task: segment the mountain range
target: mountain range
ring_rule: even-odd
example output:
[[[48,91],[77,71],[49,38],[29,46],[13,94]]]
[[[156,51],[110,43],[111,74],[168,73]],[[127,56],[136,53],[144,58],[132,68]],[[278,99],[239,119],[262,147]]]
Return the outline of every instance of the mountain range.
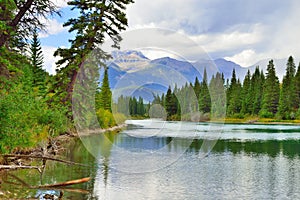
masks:
[[[224,74],[225,79],[230,79],[234,68],[237,76],[242,82],[248,69],[253,73],[257,65],[265,72],[267,67],[268,61],[271,59],[262,60],[252,66],[244,67],[231,61],[221,58],[213,60],[200,60],[196,62],[184,61],[168,57],[164,57],[152,60],[146,57],[141,51],[129,50],[126,51],[116,51],[112,52],[112,59],[107,63],[110,85],[113,91],[113,97],[115,99],[122,94],[126,96],[141,96],[145,99],[149,100],[153,99],[153,94],[160,94],[166,91],[170,85],[173,89],[174,86],[180,87],[189,82],[194,83],[196,76],[201,82],[204,69],[206,69],[209,80],[212,75],[213,75],[219,72]],[[287,59],[274,59],[277,75],[281,81],[285,72],[285,68]]]

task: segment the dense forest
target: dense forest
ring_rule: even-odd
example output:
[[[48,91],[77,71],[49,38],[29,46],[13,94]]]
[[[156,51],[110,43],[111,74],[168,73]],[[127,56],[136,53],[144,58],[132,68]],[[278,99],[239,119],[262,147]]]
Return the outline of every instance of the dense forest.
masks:
[[[44,143],[50,138],[61,134],[74,132],[71,102],[76,76],[83,67],[84,60],[91,52],[103,44],[105,38],[110,38],[113,42],[113,47],[118,48],[121,38],[119,33],[127,27],[127,19],[125,13],[127,5],[134,2],[130,0],[104,1],[81,0],[73,0],[67,1],[74,14],[73,18],[68,19],[64,24],[75,37],[69,39],[70,45],[66,48],[58,48],[55,53],[60,59],[57,63],[56,75],[51,75],[43,69],[43,56],[47,56],[41,49],[41,44],[38,37],[39,33],[45,30],[44,20],[56,16],[61,16],[60,9],[50,0],[2,0],[0,4],[0,117],[0,153],[10,152],[20,149],[35,147]],[[111,112],[111,98],[107,74],[107,69],[106,74],[101,87],[96,90],[96,111],[99,122],[103,127],[114,126],[116,123]],[[100,50],[97,59],[102,61],[110,56]],[[101,64],[95,63],[97,69]]]
[[[300,119],[300,63],[297,70],[292,56],[289,56],[286,66],[286,73],[281,83],[276,74],[273,60],[270,60],[265,75],[257,66],[253,74],[248,70],[242,83],[236,76],[235,70],[233,70],[231,80],[225,80],[223,74],[218,73],[211,77],[210,81],[208,81],[206,70],[204,71],[201,83],[197,77],[193,83],[187,83],[182,87],[178,89],[176,84],[173,89],[170,86],[166,94],[159,95],[154,95],[154,99],[151,105],[159,104],[166,112],[166,120],[192,120],[191,114],[199,111],[200,120],[206,121],[212,118],[225,117],[221,113],[225,113],[224,108],[226,108],[226,118],[245,118],[249,117],[272,118],[278,120],[289,120]],[[118,104],[119,111],[128,115],[125,111],[126,106],[124,103],[128,98],[130,115],[138,115],[148,117],[148,112],[151,104],[144,104],[144,108],[142,108],[143,101],[140,97],[138,101],[135,97],[123,97],[118,98]],[[155,116],[163,116],[159,114]]]

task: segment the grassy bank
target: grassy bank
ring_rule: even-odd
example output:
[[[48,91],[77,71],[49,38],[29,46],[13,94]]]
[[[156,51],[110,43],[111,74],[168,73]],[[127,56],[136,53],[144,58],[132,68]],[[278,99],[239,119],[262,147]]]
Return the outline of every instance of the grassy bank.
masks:
[[[211,119],[210,122],[222,122],[230,124],[235,123],[255,124],[292,124],[296,125],[300,124],[300,120],[299,119],[291,120],[284,120],[269,118],[250,117],[244,118],[234,118],[226,117],[224,121],[224,119]]]

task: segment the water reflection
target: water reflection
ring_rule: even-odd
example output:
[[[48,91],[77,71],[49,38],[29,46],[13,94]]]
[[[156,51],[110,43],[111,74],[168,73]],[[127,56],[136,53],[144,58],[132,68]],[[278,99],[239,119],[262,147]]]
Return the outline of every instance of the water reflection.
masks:
[[[93,178],[91,182],[81,185],[81,189],[88,191],[88,194],[69,192],[65,192],[64,196],[68,199],[154,199],[247,199],[251,198],[256,199],[300,199],[300,140],[297,126],[276,126],[280,129],[287,132],[267,132],[275,126],[248,126],[249,129],[242,131],[247,126],[243,125],[225,125],[225,136],[218,141],[209,155],[205,158],[199,157],[203,143],[203,139],[189,136],[188,132],[182,132],[182,137],[155,135],[148,137],[135,137],[128,134],[128,130],[117,134],[112,132],[85,137],[68,144],[66,156],[68,160],[89,164],[92,167],[67,166],[63,164],[52,162],[48,162],[46,172],[43,178],[43,183],[61,182],[89,176]],[[33,197],[40,191],[22,188],[2,183],[2,191],[13,191],[22,198]],[[13,173],[32,185],[38,185],[40,180],[37,171],[17,171]],[[149,168],[162,164],[160,169],[142,173],[130,173],[119,170],[118,166],[128,166],[135,165],[133,169]],[[136,157],[131,155],[142,151],[148,152],[143,159],[131,161]],[[130,127],[131,133],[140,134],[142,127]],[[168,159],[178,158],[173,162],[168,164]],[[10,179],[7,175],[1,175],[1,179]],[[279,138],[294,138],[284,140]],[[258,134],[258,138],[252,139]],[[124,150],[124,154],[119,150]],[[271,139],[275,137],[280,139]]]
[[[107,133],[103,139],[103,143],[98,155],[100,156],[98,162],[99,168],[96,173],[93,194],[95,198],[102,199],[203,199],[212,198],[210,199],[228,198],[253,198],[257,199],[266,198],[300,198],[300,174],[299,170],[300,166],[300,140],[238,140],[234,139],[228,140],[219,140],[208,157],[200,160],[198,155],[204,140],[198,139],[163,137],[158,137],[152,136],[147,138],[143,137],[138,138],[129,136],[125,133],[116,134]],[[168,145],[167,151],[163,154],[171,155],[186,150],[184,154],[175,162],[156,171],[138,174],[125,173],[114,168],[116,161],[114,157],[120,157],[120,154],[113,149],[120,148],[135,152],[139,148],[150,151],[156,151],[163,148]],[[153,163],[157,161],[155,153],[152,158]],[[129,158],[124,156],[121,161],[126,162]],[[143,161],[136,167],[143,167]],[[189,148],[185,149],[187,144],[190,144]]]

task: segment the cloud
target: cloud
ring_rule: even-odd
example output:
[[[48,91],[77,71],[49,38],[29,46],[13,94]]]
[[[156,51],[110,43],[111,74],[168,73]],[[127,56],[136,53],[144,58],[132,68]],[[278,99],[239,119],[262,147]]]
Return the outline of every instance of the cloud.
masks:
[[[263,57],[258,55],[253,49],[246,49],[248,50],[243,50],[243,51],[231,57],[225,57],[226,60],[232,61],[244,67],[247,67],[257,62],[261,59],[263,59]]]
[[[190,0],[174,0],[171,2],[168,0],[155,0],[151,1],[145,0],[139,0],[129,6],[127,13],[130,29],[141,28],[159,28],[170,29],[184,34],[194,40],[198,45],[203,47],[212,58],[225,57],[244,65],[254,64],[258,59],[271,58],[285,58],[291,55],[295,56],[300,55],[299,41],[300,29],[297,25],[300,17],[300,12],[298,12],[300,5],[300,1],[289,0],[285,1],[277,0],[265,0],[258,3],[254,1],[250,0],[241,1],[237,0],[212,0],[208,1]],[[195,57],[196,53],[193,47],[184,46],[180,41],[176,40],[172,42],[182,45],[181,49],[186,49],[186,53],[191,57]],[[167,46],[166,41],[159,41]]]
[[[50,35],[54,35],[58,34],[62,32],[67,32],[67,28],[63,27],[63,23],[58,22],[57,19],[40,19],[42,20],[40,21],[46,25],[46,31],[40,32],[39,37],[41,38],[45,38],[49,36]]]
[[[57,62],[59,58],[58,57],[54,57],[53,55],[56,49],[57,49],[56,47],[48,46],[42,46],[42,49],[44,57],[44,66],[43,68],[48,72],[51,74],[55,74],[56,73],[55,68],[56,70],[56,66],[55,62]]]
[[[65,0],[52,0],[53,3],[60,8],[63,8],[68,6],[67,2],[69,1]]]

